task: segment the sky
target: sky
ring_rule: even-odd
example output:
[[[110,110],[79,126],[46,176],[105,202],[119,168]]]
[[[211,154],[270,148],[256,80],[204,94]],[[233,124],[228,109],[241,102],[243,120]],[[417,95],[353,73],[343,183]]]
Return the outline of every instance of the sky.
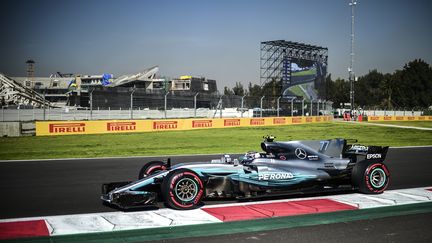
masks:
[[[328,70],[334,79],[339,77],[347,79],[350,60],[351,9],[348,0],[221,0],[141,1],[87,0],[2,0],[0,4],[0,72],[10,76],[26,76],[26,60],[33,59],[36,63],[35,76],[47,76],[58,71],[65,73],[94,74],[111,73],[117,76],[136,73],[158,64],[160,75],[173,78],[183,75],[203,76],[217,80],[219,91],[225,86],[232,87],[239,81],[245,86],[250,82],[254,84],[260,84],[260,42],[272,40],[287,40],[327,47],[329,51]],[[406,63],[419,57],[432,65],[432,1],[424,0],[357,0],[355,24],[355,56],[354,71],[358,77],[374,69],[387,74],[401,68]]]

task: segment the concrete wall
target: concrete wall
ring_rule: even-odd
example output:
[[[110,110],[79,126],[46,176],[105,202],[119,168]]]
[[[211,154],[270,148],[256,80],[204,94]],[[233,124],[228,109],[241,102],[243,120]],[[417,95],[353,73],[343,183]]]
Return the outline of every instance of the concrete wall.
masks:
[[[17,137],[21,135],[21,123],[19,122],[0,122],[0,136],[3,137]]]

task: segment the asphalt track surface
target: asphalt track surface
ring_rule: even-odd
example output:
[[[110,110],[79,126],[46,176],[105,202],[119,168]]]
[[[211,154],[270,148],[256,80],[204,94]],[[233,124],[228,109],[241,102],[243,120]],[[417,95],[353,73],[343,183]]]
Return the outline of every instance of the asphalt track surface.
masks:
[[[102,205],[100,200],[101,184],[107,182],[126,181],[135,180],[142,165],[148,161],[167,158],[156,157],[136,158],[82,159],[76,159],[45,161],[0,162],[0,219],[10,218],[59,215],[116,211],[115,209]],[[430,186],[432,185],[432,147],[421,147],[419,148],[391,148],[388,153],[386,161],[391,173],[391,179],[389,189],[395,189]],[[172,163],[206,161],[221,157],[217,155],[200,155],[198,156],[180,156],[172,157]],[[207,201],[206,204],[224,203],[228,201]]]
[[[432,242],[431,223],[432,213],[426,213],[420,214],[390,217],[371,220],[362,220],[347,222],[312,226],[298,227],[294,228],[274,230],[255,232],[214,236],[189,238],[183,238],[159,241],[170,243],[178,242],[199,243],[203,242],[210,243],[216,243],[220,242],[229,243],[272,242],[333,242],[337,243],[346,242],[354,243],[357,242],[361,243],[368,242]]]

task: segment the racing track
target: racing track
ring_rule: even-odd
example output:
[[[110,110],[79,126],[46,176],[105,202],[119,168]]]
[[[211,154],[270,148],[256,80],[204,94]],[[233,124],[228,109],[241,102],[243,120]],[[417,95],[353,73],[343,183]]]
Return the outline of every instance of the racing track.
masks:
[[[116,158],[94,159],[78,159],[60,160],[0,162],[0,219],[9,218],[72,214],[115,211],[111,208],[103,206],[99,198],[101,183],[107,182],[135,180],[139,170],[145,161],[160,159],[161,157],[145,158]],[[391,148],[386,159],[387,164],[391,171],[391,180],[389,189],[395,189],[430,186],[432,185],[432,147],[421,147],[419,148]],[[173,164],[184,162],[208,161],[220,157],[216,155],[200,155],[198,156],[171,156]],[[224,203],[223,201],[209,201],[205,204]]]

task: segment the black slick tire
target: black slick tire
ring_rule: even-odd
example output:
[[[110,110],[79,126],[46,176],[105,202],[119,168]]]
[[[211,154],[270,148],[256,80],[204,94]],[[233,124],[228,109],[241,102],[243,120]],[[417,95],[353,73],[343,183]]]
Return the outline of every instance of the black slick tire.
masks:
[[[160,161],[152,161],[147,163],[146,163],[141,169],[139,172],[138,179],[141,179],[158,172],[166,169],[166,165],[164,162]]]
[[[357,164],[353,167],[352,178],[352,182],[354,186],[358,187],[359,192],[366,194],[379,194],[383,192],[388,187],[390,179],[390,174],[388,169],[386,165],[380,162],[361,162]]]

